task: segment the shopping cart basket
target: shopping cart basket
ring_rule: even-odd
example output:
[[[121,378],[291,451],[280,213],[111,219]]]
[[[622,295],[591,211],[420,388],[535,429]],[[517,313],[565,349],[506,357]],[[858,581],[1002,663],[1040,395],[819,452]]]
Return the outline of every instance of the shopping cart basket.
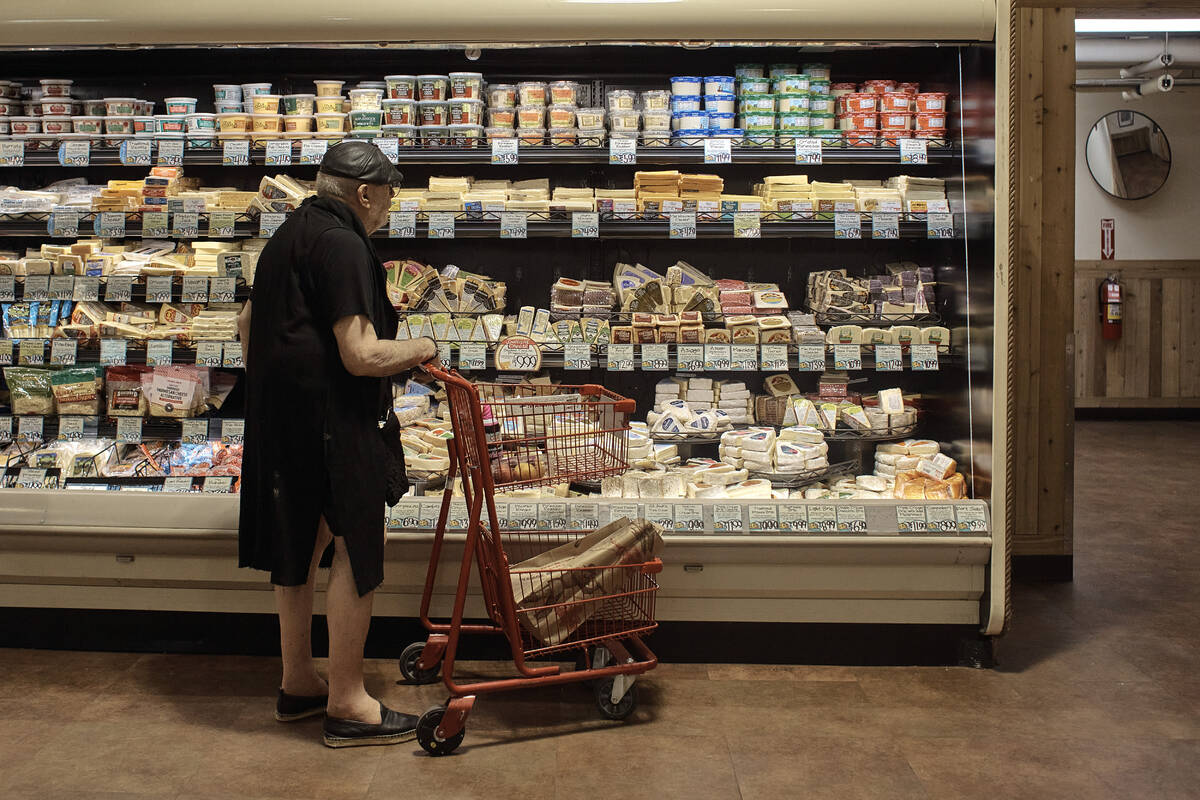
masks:
[[[599,710],[610,719],[625,719],[636,707],[635,677],[653,668],[658,660],[641,639],[654,629],[659,558],[619,566],[523,569],[519,563],[593,531],[536,531],[503,529],[498,521],[494,493],[518,488],[595,481],[627,470],[626,434],[635,403],[598,385],[554,386],[471,383],[456,372],[430,364],[422,368],[445,385],[454,435],[449,444],[450,463],[421,603],[420,620],[429,633],[427,640],[406,646],[399,663],[403,676],[413,683],[433,683],[440,670],[450,696],[445,705],[432,708],[419,719],[416,739],[432,755],[452,753],[464,739],[466,719],[478,695],[546,685],[592,681]],[[429,613],[456,475],[460,476],[468,512],[466,537],[450,621],[446,625],[432,622]],[[510,647],[517,677],[462,684],[455,681],[453,664],[463,634],[504,634]],[[476,564],[489,624],[463,624],[472,561]],[[574,655],[577,669],[563,672],[559,665],[532,666],[529,661],[553,656],[562,662]]]

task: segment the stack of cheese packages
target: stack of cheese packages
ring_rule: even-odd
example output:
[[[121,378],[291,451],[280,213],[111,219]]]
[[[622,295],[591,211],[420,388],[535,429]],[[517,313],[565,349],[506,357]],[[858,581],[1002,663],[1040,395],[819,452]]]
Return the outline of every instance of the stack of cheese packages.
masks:
[[[884,273],[858,277],[850,276],[845,269],[826,270],[809,273],[807,289],[809,309],[815,312],[833,315],[842,314],[880,319],[890,317],[928,314],[935,301],[935,278],[932,268],[921,267],[911,262],[886,263]]]
[[[840,428],[867,433],[872,431],[881,432],[904,429],[916,424],[917,408],[905,404],[903,394],[899,388],[880,390],[877,405],[866,406],[846,400],[815,400],[801,396],[790,396],[784,419],[785,424],[808,425],[832,432]],[[836,374],[828,374],[823,380],[832,380]]]
[[[695,211],[701,201],[720,203],[724,186],[723,179],[716,175],[684,174],[674,170],[664,171],[637,171],[634,177],[634,194],[639,212],[660,213],[669,213],[673,211]]]
[[[598,319],[607,319],[611,317],[616,298],[616,293],[611,282],[574,279],[560,276],[551,287],[550,300],[550,311],[552,320],[579,319],[586,317],[594,317]]]
[[[588,188],[554,187],[549,206],[549,211],[566,213],[577,212],[590,212],[596,210],[596,198],[594,189]]]
[[[439,272],[431,266],[411,260],[385,263],[389,297],[399,310],[417,313],[402,314],[397,339],[429,337],[439,341],[495,342],[499,340],[503,327],[503,310],[506,300],[506,284],[491,279],[487,276],[469,273],[450,264]]]
[[[747,469],[750,473],[773,474],[783,474],[807,472],[828,468],[828,446],[821,431],[811,426],[788,426],[780,429],[777,434],[774,428],[759,427],[730,431],[722,434],[719,452],[721,461],[738,469]]]
[[[879,444],[876,449],[874,476],[887,481],[892,488],[894,498],[938,500],[962,499],[966,496],[964,476],[958,470],[954,459],[940,452],[940,447],[936,441],[908,439],[902,442]]]
[[[140,180],[109,180],[107,184],[91,202],[91,210],[95,212],[136,212],[141,208],[142,202],[144,182]]]
[[[715,381],[710,378],[697,377],[685,378],[671,376],[656,383],[654,408],[646,417],[653,435],[676,436],[709,436],[738,424],[749,424],[753,419],[751,395],[744,383],[736,381]]]
[[[885,186],[895,189],[900,193],[905,211],[913,213],[925,213],[928,209],[928,201],[946,201],[945,181],[939,178],[919,177],[906,176],[902,175],[888,179]]]
[[[857,210],[861,212],[890,211],[895,212],[902,210],[902,194],[898,189],[884,185],[883,181],[875,180],[854,179],[845,181],[853,187],[855,195]]]
[[[629,462],[632,468],[621,475],[602,478],[601,495],[607,498],[739,498],[786,499],[791,495],[787,489],[773,490],[768,479],[749,479],[749,472],[712,459],[694,458],[681,464],[674,444],[653,444],[645,424],[633,422],[629,434]]]
[[[762,201],[764,210],[775,212],[811,211],[812,188],[806,175],[788,175],[786,176],[766,176],[761,183],[755,185],[753,191]]]
[[[405,455],[406,470],[419,474],[442,473],[449,469],[448,441],[454,437],[449,427],[440,419],[429,417],[420,417],[413,419],[406,414],[407,425],[401,430],[401,440]],[[418,409],[422,407],[419,401],[407,407]]]
[[[288,213],[295,211],[307,197],[316,193],[313,183],[292,178],[283,174],[272,176],[264,176],[260,181],[258,193],[249,204],[248,212],[254,214],[263,212]]]
[[[888,499],[892,497],[891,488],[892,484],[885,479],[875,475],[861,475],[854,477],[847,477],[810,486],[797,493],[805,499],[812,500],[827,500]]]

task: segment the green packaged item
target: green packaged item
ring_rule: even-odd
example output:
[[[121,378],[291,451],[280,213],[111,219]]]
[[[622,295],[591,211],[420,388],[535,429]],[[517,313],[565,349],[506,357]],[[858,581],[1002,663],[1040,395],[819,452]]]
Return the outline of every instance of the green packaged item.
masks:
[[[759,76],[752,78],[746,78],[740,79],[739,90],[739,95],[771,94],[771,83],[770,79]]]
[[[769,70],[769,77],[774,80],[784,77],[788,75],[799,74],[801,71],[798,65],[794,63],[780,63],[770,65]]]
[[[808,112],[810,108],[810,96],[806,93],[802,94],[792,93],[783,94],[777,95],[777,107],[779,113]]]
[[[773,113],[776,109],[776,100],[773,94],[748,94],[740,96],[738,105],[739,113],[760,112]]]
[[[829,94],[831,90],[831,83],[827,80],[822,80],[812,79],[809,84],[809,91],[813,94]]]
[[[834,113],[836,110],[835,99],[832,95],[824,94],[810,94],[809,110],[814,113]]]
[[[810,76],[811,79],[818,80],[831,80],[831,65],[827,63],[805,63],[801,71]]]
[[[765,68],[763,64],[758,64],[744,63],[735,65],[735,77],[739,79],[750,78],[763,78],[765,75]]]
[[[778,130],[782,132],[790,132],[807,131],[810,126],[810,119],[809,112],[805,111],[788,113],[780,113],[778,116]]]
[[[101,410],[103,395],[103,367],[66,367],[53,372],[49,377],[58,415],[98,415]]]
[[[9,388],[12,412],[16,415],[36,415],[45,416],[54,414],[54,400],[50,378],[50,370],[37,368],[21,367],[4,367],[4,376]]]
[[[793,75],[789,75],[776,79],[774,83],[774,91],[781,94],[796,93],[806,93],[810,91],[810,79],[808,75],[804,74],[797,74]]]
[[[776,117],[775,113],[751,111],[744,114],[739,118],[739,123],[738,127],[746,131],[747,133],[759,131],[774,131],[776,128]]]
[[[833,131],[836,127],[835,114],[826,112],[809,112],[810,127],[814,130],[826,130]]]

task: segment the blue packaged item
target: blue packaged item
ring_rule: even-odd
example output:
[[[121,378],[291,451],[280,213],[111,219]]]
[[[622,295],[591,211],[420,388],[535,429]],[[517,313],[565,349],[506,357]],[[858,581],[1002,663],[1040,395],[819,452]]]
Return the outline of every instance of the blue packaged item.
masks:
[[[725,94],[733,94],[735,90],[735,80],[734,76],[706,76],[704,79],[704,94],[708,95]]]
[[[701,145],[700,139],[709,137],[709,131],[706,129],[683,129],[675,131],[675,138],[678,143],[683,145],[692,146]]]
[[[733,129],[735,117],[735,113],[712,112],[708,112],[708,126],[710,130],[719,130],[723,131]]]
[[[671,111],[701,111],[702,97],[698,95],[673,95],[671,99]]]

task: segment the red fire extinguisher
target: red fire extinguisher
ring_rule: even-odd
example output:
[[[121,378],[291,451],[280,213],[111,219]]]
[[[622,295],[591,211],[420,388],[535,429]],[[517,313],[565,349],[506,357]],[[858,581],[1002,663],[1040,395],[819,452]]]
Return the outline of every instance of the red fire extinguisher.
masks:
[[[1123,295],[1123,287],[1115,275],[1109,275],[1100,285],[1100,318],[1102,338],[1108,340],[1116,340],[1121,337],[1122,329]]]

